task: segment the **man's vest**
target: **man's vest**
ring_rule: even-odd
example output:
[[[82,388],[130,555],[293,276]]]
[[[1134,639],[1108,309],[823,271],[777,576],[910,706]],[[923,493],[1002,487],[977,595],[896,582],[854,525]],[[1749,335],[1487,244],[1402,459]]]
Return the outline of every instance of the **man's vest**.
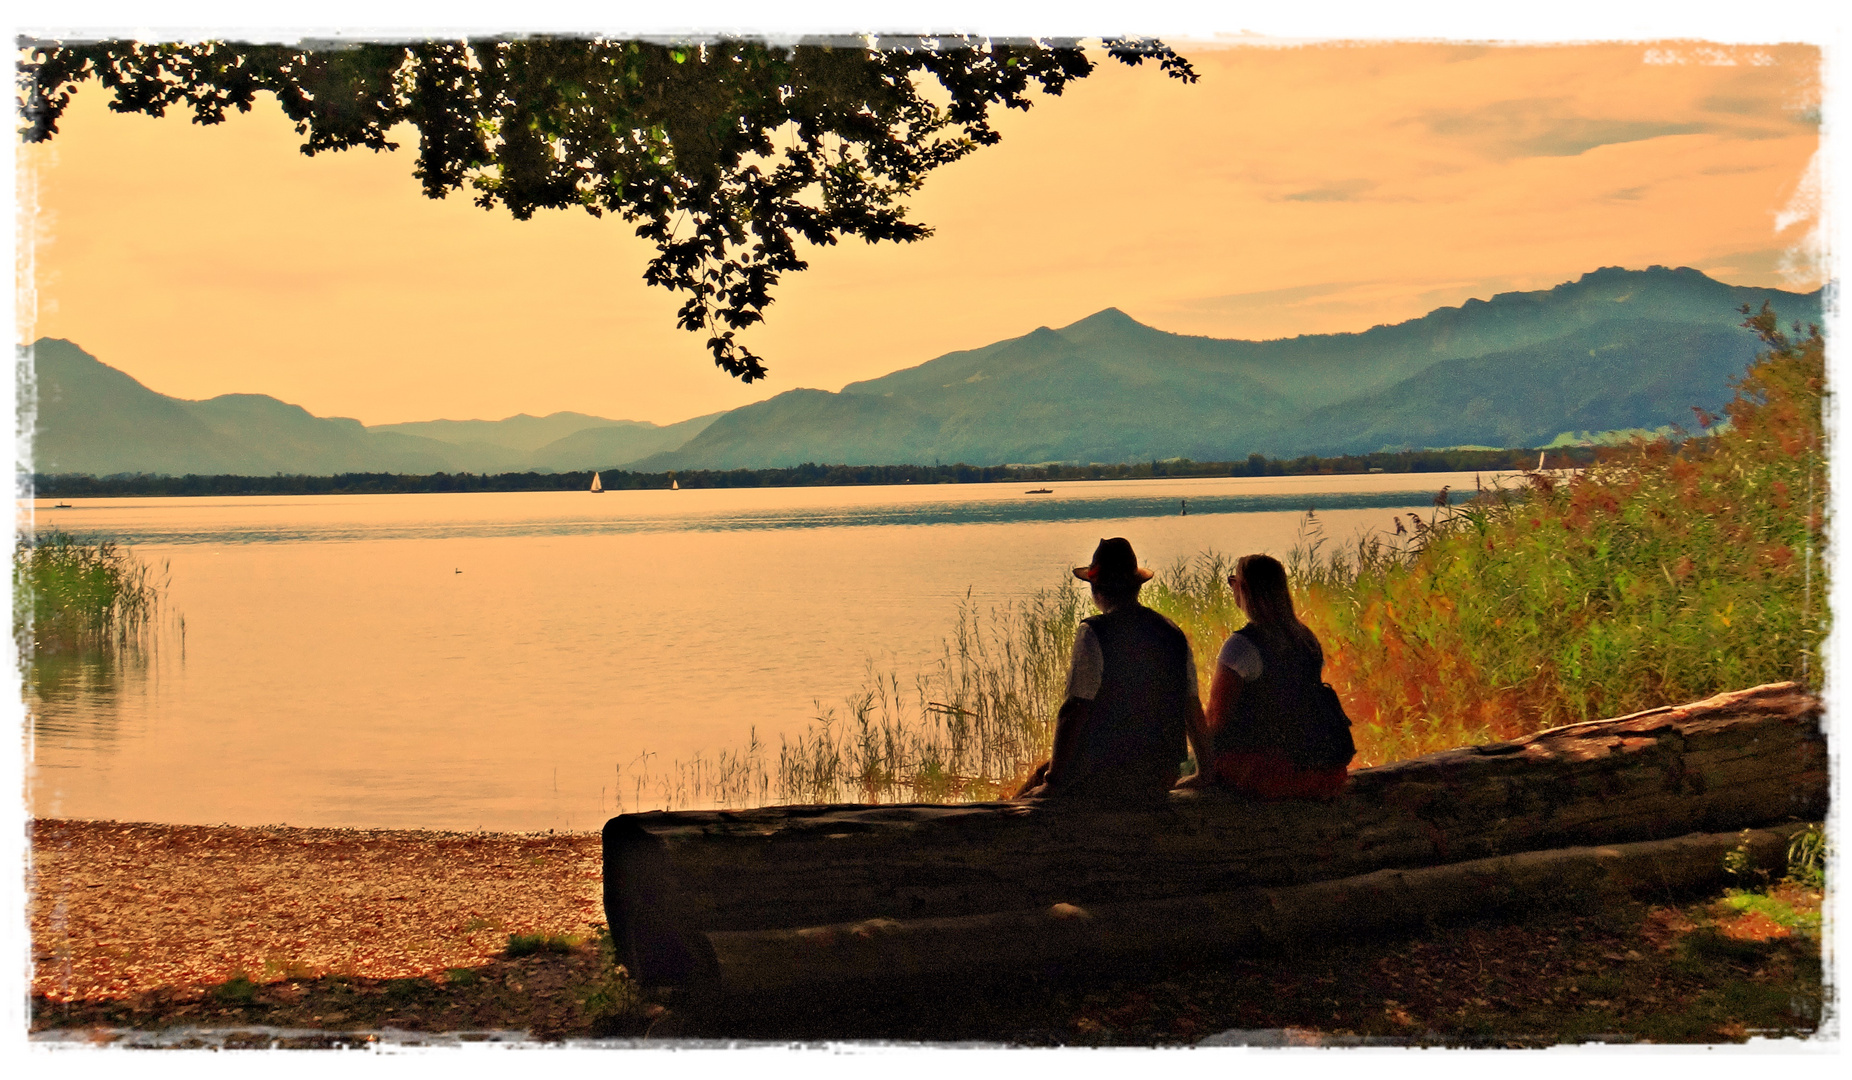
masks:
[[[1175,783],[1186,755],[1186,721],[1189,699],[1198,691],[1188,680],[1189,643],[1183,632],[1165,616],[1134,602],[1126,607],[1086,619],[1103,653],[1102,680],[1070,768],[1064,770],[1062,788],[1079,793],[1164,792]]]

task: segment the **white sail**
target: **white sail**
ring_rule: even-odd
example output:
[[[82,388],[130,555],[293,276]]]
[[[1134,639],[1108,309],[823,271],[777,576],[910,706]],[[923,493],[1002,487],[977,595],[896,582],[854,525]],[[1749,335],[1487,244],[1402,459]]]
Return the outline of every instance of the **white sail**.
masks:
[[[678,481],[672,480],[671,485],[672,490],[679,490],[679,485]]]
[[[601,493],[603,489],[600,474],[595,471],[590,487],[590,491],[594,493]]]

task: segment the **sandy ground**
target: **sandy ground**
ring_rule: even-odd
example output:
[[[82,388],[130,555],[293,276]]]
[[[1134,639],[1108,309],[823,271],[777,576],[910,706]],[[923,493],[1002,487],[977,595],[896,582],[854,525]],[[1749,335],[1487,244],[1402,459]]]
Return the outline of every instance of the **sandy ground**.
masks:
[[[602,924],[599,836],[592,834],[551,835],[374,830],[206,827],[39,819],[32,824],[28,884],[34,966],[32,993],[50,1002],[133,997],[157,988],[205,987],[244,974],[256,981],[341,974],[365,978],[416,978],[486,964],[503,952],[511,932],[586,936]]]

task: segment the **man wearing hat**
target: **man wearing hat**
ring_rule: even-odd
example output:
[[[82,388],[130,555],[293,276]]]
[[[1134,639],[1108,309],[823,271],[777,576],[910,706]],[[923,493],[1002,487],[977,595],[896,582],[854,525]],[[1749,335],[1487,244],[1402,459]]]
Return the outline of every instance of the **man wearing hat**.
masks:
[[[1066,697],[1058,715],[1051,759],[1037,769],[1016,796],[1078,795],[1115,798],[1161,795],[1176,783],[1188,742],[1206,762],[1207,738],[1192,652],[1185,634],[1166,617],[1138,603],[1138,592],[1153,572],[1139,566],[1129,541],[1123,538],[1101,539],[1090,565],[1073,569],[1076,577],[1090,583],[1099,614],[1083,620],[1077,632]]]

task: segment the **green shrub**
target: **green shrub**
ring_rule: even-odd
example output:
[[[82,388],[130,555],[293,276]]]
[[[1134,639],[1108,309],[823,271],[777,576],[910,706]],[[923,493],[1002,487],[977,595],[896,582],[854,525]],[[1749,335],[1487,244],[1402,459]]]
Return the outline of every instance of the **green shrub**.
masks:
[[[1792,837],[1787,852],[1787,875],[1788,879],[1804,886],[1814,888],[1823,888],[1825,883],[1826,856],[1826,838],[1823,828],[1817,824],[1810,824]]]
[[[1745,830],[1740,836],[1738,845],[1722,857],[1722,869],[1736,881],[1738,890],[1751,890],[1761,887],[1766,887],[1769,881],[1769,872],[1755,865],[1754,857],[1749,841],[1749,831]]]
[[[581,1010],[594,1033],[601,1036],[619,1034],[638,1016],[644,1004],[641,989],[629,976],[623,965],[617,963],[615,947],[607,928],[600,926],[595,933],[593,943],[599,955],[598,973],[589,981],[574,988]]]
[[[551,935],[542,933],[526,934],[515,933],[510,935],[503,954],[510,959],[539,954],[562,954],[571,952],[577,941],[566,935]]]
[[[212,997],[221,1003],[240,1006],[246,1006],[254,1004],[257,998],[257,986],[245,972],[239,971],[230,979],[211,990]]]

